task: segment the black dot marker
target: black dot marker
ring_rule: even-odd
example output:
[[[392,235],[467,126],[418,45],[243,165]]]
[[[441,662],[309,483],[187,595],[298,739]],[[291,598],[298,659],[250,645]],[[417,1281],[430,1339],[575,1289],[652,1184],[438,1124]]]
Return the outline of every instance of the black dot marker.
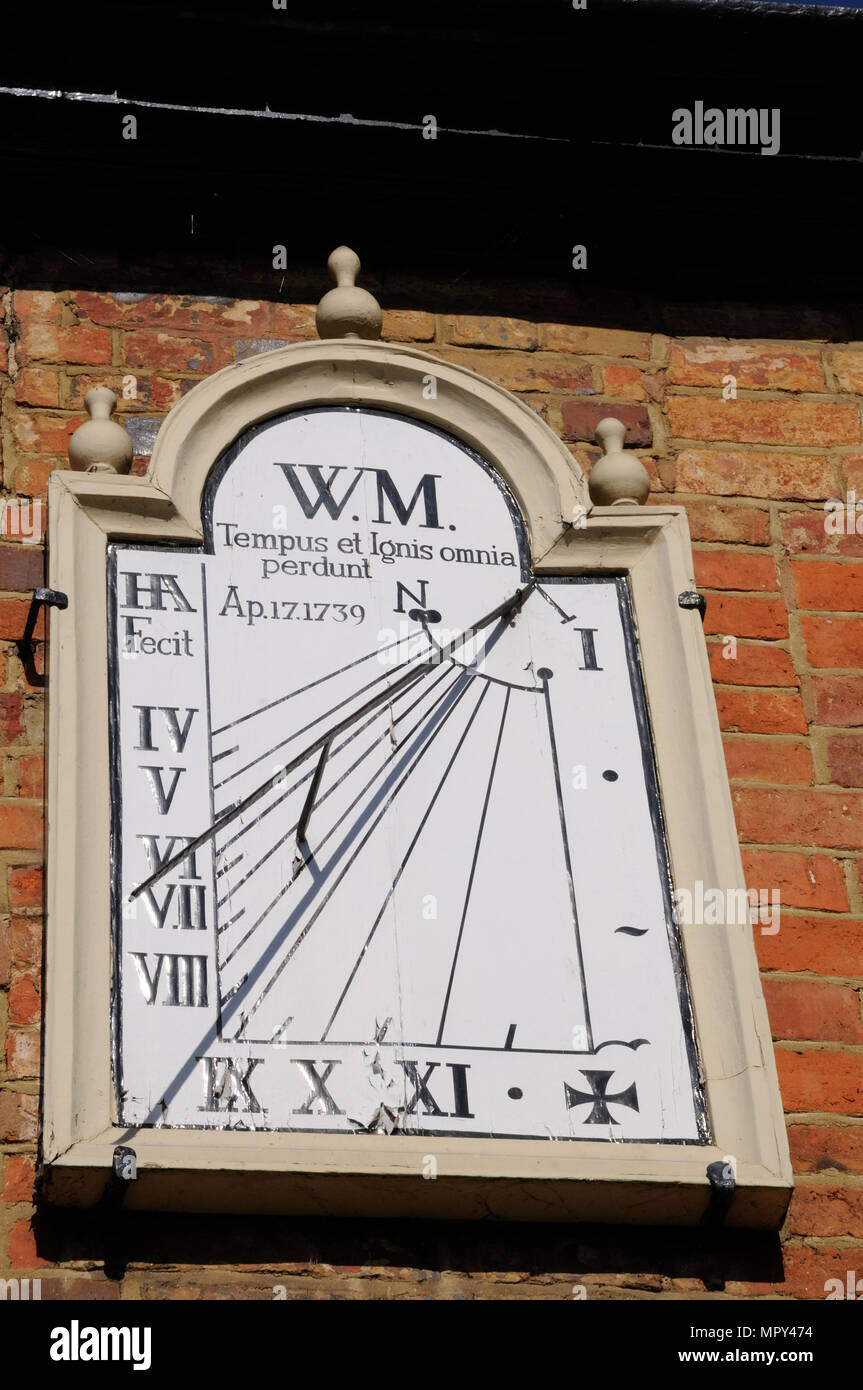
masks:
[[[609,782],[617,782],[619,774],[614,770],[608,769],[602,772],[603,779]]]
[[[520,1100],[523,1096],[523,1091],[517,1087],[511,1087],[507,1093],[509,1097],[514,1100]]]

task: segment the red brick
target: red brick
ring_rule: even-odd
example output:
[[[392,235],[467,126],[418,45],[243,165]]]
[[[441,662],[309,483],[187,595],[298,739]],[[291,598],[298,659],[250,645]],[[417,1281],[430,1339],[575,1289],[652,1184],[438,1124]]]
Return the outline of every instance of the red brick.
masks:
[[[829,780],[841,786],[857,788],[863,787],[863,735],[833,735],[826,740],[826,749],[829,771]]]
[[[863,794],[786,788],[780,791],[756,788],[732,788],[732,800],[741,839],[751,843],[803,844],[833,848],[863,849]]]
[[[6,1143],[29,1142],[35,1141],[37,1134],[39,1100],[37,1096],[24,1094],[9,1090],[2,1090],[0,1094],[0,1142]]]
[[[691,536],[694,541],[713,542],[742,543],[757,545],[769,543],[770,537],[770,517],[768,511],[752,507],[686,500],[683,504],[686,510]],[[678,476],[678,491],[680,486]]]
[[[788,981],[765,978],[762,983],[774,1039],[837,1042],[854,1045],[863,1044],[863,1024],[860,995],[848,986],[820,981]]]
[[[0,545],[0,590],[25,592],[44,584],[44,554],[38,547],[20,544],[9,546]]]
[[[549,323],[543,326],[543,345],[547,350],[616,357],[650,358],[650,335],[627,331],[602,329]]]
[[[0,809],[0,848],[13,849],[34,849],[41,848],[43,843],[43,811],[41,806],[1,804]]]
[[[589,365],[577,359],[560,355],[539,353],[521,354],[504,351],[489,351],[482,349],[463,349],[445,347],[436,350],[436,355],[448,362],[468,368],[516,393],[593,392],[592,370]]]
[[[844,875],[843,862],[824,855],[807,855],[801,852],[787,851],[767,851],[742,847],[741,851],[747,887],[758,889],[779,889],[782,906],[829,911],[847,912],[849,907]],[[762,938],[771,941],[779,938]]]
[[[783,1252],[784,1280],[778,1284],[747,1282],[740,1285],[741,1292],[755,1297],[780,1293],[787,1298],[824,1300],[827,1292],[827,1280],[838,1280],[844,1291],[848,1270],[863,1270],[863,1247],[850,1247],[836,1248],[787,1245]]]
[[[67,378],[63,396],[63,405],[69,408],[80,410],[84,408],[84,396],[95,386],[107,386],[115,393],[117,400],[116,411],[118,415],[139,413],[143,411],[156,414],[168,412],[182,397],[183,382],[166,378],[120,371],[100,375],[78,374]],[[126,376],[133,376],[135,395],[128,399],[123,394],[123,383]]]
[[[860,524],[860,531],[834,532],[825,530],[825,522],[830,514],[826,512],[785,514],[781,519],[781,527],[784,549],[788,554],[807,553],[850,558],[863,556],[863,511],[857,514]],[[844,522],[845,515],[843,511],[842,516]]]
[[[336,1277],[325,1289],[316,1283],[312,1286],[307,1278],[296,1279],[280,1273],[263,1286],[229,1281],[214,1284],[203,1284],[185,1279],[178,1281],[176,1276],[148,1279],[140,1286],[137,1297],[147,1301],[251,1300],[273,1302],[273,1285],[280,1284],[286,1289],[286,1299],[318,1300],[372,1297],[369,1293],[359,1293],[351,1280]],[[385,1296],[377,1280],[374,1287],[374,1296]],[[393,1285],[387,1284],[385,1288],[390,1291]]]
[[[85,421],[86,416],[64,417],[41,412],[35,414],[19,410],[11,418],[12,433],[17,447],[21,452],[39,454],[55,454],[66,460],[70,435]]]
[[[863,352],[850,349],[834,350],[832,361],[836,382],[840,391],[852,394],[863,394]]]
[[[604,390],[608,396],[631,401],[644,401],[649,398],[645,387],[645,372],[633,366],[616,364],[606,364],[602,370]]]
[[[434,339],[436,329],[435,316],[430,313],[407,310],[392,310],[383,310],[381,338],[386,342],[428,342]]]
[[[190,296],[155,294],[124,301],[116,294],[77,292],[73,296],[73,303],[78,314],[96,324],[122,328],[151,327],[177,332],[198,331],[230,333],[243,330],[246,335],[267,335],[271,327],[271,311],[274,306],[264,301],[229,299],[222,303]]]
[[[776,646],[739,642],[732,648],[723,640],[712,640],[707,643],[708,656],[714,681],[720,684],[790,687],[799,687],[799,680],[788,652]]]
[[[780,932],[774,935],[762,934],[756,924],[755,931],[756,950],[761,968],[789,972],[804,971],[825,975],[852,977],[860,975],[863,968],[863,922],[829,916],[819,917],[793,916],[783,911],[784,898],[780,902]]]
[[[794,1113],[829,1113],[855,1115],[863,1115],[863,1068],[861,1064],[861,1053],[813,1048],[797,1051],[784,1047],[776,1047],[776,1056],[781,1092],[785,1110]]]
[[[9,1077],[16,1079],[37,1079],[40,1071],[40,1028],[33,1026],[28,1027],[9,1027],[6,1039],[6,1057]]]
[[[127,334],[124,346],[125,360],[131,368],[145,367],[185,373],[210,374],[229,364],[233,359],[231,342],[226,338],[207,340],[183,337],[164,332],[141,330]]]
[[[2,1200],[10,1204],[21,1202],[31,1203],[35,1178],[35,1160],[32,1155],[22,1154],[8,1154],[5,1161]]]
[[[721,730],[729,734],[805,734],[807,729],[806,718],[799,696],[779,691],[750,691],[746,689],[725,689],[716,687],[713,692]]]
[[[845,727],[863,726],[863,677],[842,675],[816,675],[811,678],[816,706],[816,723]]]
[[[820,1172],[834,1170],[851,1173],[863,1173],[863,1125],[819,1125],[793,1124],[788,1127],[788,1138],[794,1169],[798,1172]]]
[[[29,324],[23,330],[21,340],[21,358],[22,364],[32,361],[46,361],[67,364],[105,364],[111,361],[111,333],[105,329],[86,326],[59,327],[44,324]]]
[[[729,778],[733,780],[756,781],[774,784],[811,785],[814,778],[812,756],[808,747],[802,742],[767,742],[760,740],[733,738],[725,738],[723,742]]]
[[[16,795],[24,799],[42,799],[44,795],[44,756],[40,754],[26,754],[9,760],[9,765],[14,785],[6,790],[8,795]]]
[[[799,608],[826,610],[831,612],[854,611],[863,611],[863,565],[852,562],[809,560],[791,562]]]
[[[778,452],[773,453],[708,450],[690,448],[681,451],[677,460],[676,490],[683,492],[791,500],[823,500],[837,495],[836,476],[830,463],[821,455],[800,455]]]
[[[272,337],[289,342],[317,339],[316,305],[296,305],[274,304],[271,307],[271,323],[270,330]],[[405,315],[403,311],[385,311],[383,315],[384,324],[397,330],[394,334],[383,333],[384,338],[391,336],[399,339],[399,330],[404,331],[407,326],[425,328],[427,319],[432,319],[430,338],[434,336],[434,322],[431,315]],[[409,324],[409,320],[418,319],[420,323]]]
[[[863,618],[850,618],[802,617],[801,626],[806,645],[808,660],[814,668],[849,668],[863,666]]]
[[[9,901],[12,908],[42,907],[43,880],[41,867],[27,865],[13,868],[9,876]]]
[[[863,493],[863,454],[850,453],[842,455],[841,464],[841,471],[847,487],[849,499],[852,491],[855,495],[855,508],[859,515]]]
[[[76,1302],[81,1301],[108,1301],[119,1300],[121,1296],[121,1286],[116,1283],[94,1276],[89,1278],[84,1277],[64,1279],[43,1278],[41,1282],[41,1296],[43,1302],[50,1301]]]
[[[62,468],[67,465],[63,459],[45,460],[30,459],[15,465],[12,482],[16,494],[30,498],[45,498],[47,494],[48,481],[55,468]]]
[[[60,324],[64,302],[52,291],[42,291],[16,290],[13,294],[13,313],[21,323],[30,322]]]
[[[860,412],[855,405],[781,400],[775,401],[723,400],[716,398],[673,396],[666,398],[670,430],[674,436],[685,439],[823,447],[858,442],[862,437]]]
[[[25,1026],[38,1022],[41,1017],[41,995],[38,977],[32,975],[20,975],[12,981],[9,990],[9,1017],[11,1023]]]
[[[714,688],[721,730],[728,732],[771,734],[780,733],[806,733],[808,727],[799,696],[795,694],[769,691]]]
[[[39,919],[17,916],[0,919],[0,939],[4,945],[15,972],[38,970],[41,962],[42,927]]]
[[[700,588],[729,590],[754,591],[779,590],[778,576],[774,559],[769,555],[755,555],[726,550],[712,551],[695,551],[693,556],[695,580]]]
[[[25,733],[23,719],[23,695],[16,693],[0,692],[0,745],[7,747],[22,739]]]
[[[60,403],[59,396],[60,379],[58,373],[47,369],[27,367],[20,371],[15,383],[15,398],[17,402],[33,406],[58,407]]]
[[[710,593],[705,596],[707,605],[704,621],[705,634],[734,635],[738,637],[759,638],[786,638],[788,634],[787,612],[783,598],[741,597]]]
[[[803,1183],[796,1186],[789,1211],[787,1229],[793,1234],[811,1236],[831,1236],[858,1237],[863,1236],[863,1189],[850,1187],[829,1186],[819,1183]]]
[[[12,1269],[35,1269],[47,1266],[51,1263],[40,1257],[37,1252],[36,1240],[31,1223],[30,1218],[21,1218],[12,1225],[9,1237],[9,1263]]]
[[[618,405],[606,402],[586,402],[564,401],[561,406],[564,438],[568,439],[594,441],[596,426],[602,419],[610,416],[619,419],[626,427],[625,444],[635,447],[650,445],[652,441],[652,432],[648,413],[643,407],[632,405]]]
[[[484,346],[525,350],[531,351],[537,347],[538,339],[537,325],[527,321],[509,318],[464,315],[444,316],[443,323],[443,341],[458,346]]]
[[[729,374],[735,375],[737,390],[766,388],[772,390],[823,391],[825,386],[824,375],[818,350],[803,348],[795,344],[713,341],[698,339],[685,339],[671,343],[669,359],[669,380],[675,384],[693,386],[723,386],[722,378]]]

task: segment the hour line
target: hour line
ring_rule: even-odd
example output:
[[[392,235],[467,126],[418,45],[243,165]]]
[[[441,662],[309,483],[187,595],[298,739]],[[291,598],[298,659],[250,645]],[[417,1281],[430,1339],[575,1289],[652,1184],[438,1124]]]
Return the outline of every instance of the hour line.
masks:
[[[298,938],[289,949],[249,1012],[250,1018],[260,1005],[323,910],[332,893],[342,880],[358,855],[370,838],[416,767],[432,746],[435,740],[467,691],[472,688],[472,683],[465,679],[461,688],[417,757],[387,798],[382,809],[329,890],[324,896],[313,915],[302,929]],[[253,973],[259,976],[265,966],[264,960],[259,960]],[[298,906],[293,916],[295,923],[305,903]],[[448,698],[458,687],[454,684],[448,693]],[[286,923],[288,933],[293,928]]]
[[[217,849],[217,856],[221,856],[239,839],[268,815],[300,787],[310,780],[313,770],[310,769],[299,778],[252,820],[241,825],[239,829]],[[338,744],[334,751],[336,755],[342,751],[380,717],[380,710],[374,710],[368,718]],[[406,694],[413,690],[416,683],[411,683],[394,696],[392,704],[397,703]],[[424,690],[420,696],[395,722],[397,723],[423,699],[428,692]],[[218,814],[223,815],[231,809],[230,805]],[[374,742],[367,751],[374,749]],[[433,689],[435,682],[427,689]]]
[[[369,789],[381,775],[391,769],[391,764],[384,762],[367,781],[318,845],[318,853],[357,805]],[[245,944],[249,938],[293,885],[293,879],[284,885],[271,901],[242,938],[222,961],[221,966],[227,966],[236,954]],[[410,738],[420,728],[423,723],[428,721],[455,685],[454,680],[427,712],[423,714],[405,737]],[[276,845],[274,849],[292,836],[296,829],[295,824]],[[354,769],[376,745],[374,742],[355,763]],[[375,743],[379,743],[387,735],[387,730]],[[219,935],[226,928],[219,927]],[[264,859],[274,851],[270,849]],[[353,768],[343,775],[348,776]]]
[[[236,726],[256,717],[338,675],[406,642],[410,642],[414,636],[423,636],[423,629],[419,628],[415,633],[399,638],[383,647],[379,647],[340,668],[336,668],[315,680],[285,694],[257,709],[248,712],[213,731],[215,737]]]
[[[437,1046],[441,1045],[444,1028],[463,934],[483,836],[493,783],[497,765],[512,689],[507,689],[505,694],[498,733],[494,751],[474,849],[474,853],[467,885],[460,924],[455,946],[437,1037]]]
[[[264,863],[267,859],[297,831],[297,824],[293,824],[274,844],[229,890],[218,902],[216,907],[221,907]],[[389,734],[389,727],[383,733],[375,737],[365,750],[351,765],[319,798],[318,805],[323,804],[344,780],[348,776],[370,755]],[[218,854],[223,854],[228,845],[242,836],[250,828],[261,820],[276,806],[280,804],[304,783],[309,781],[312,773],[307,773],[289,788],[251,823],[235,834],[225,846],[218,850]],[[375,711],[368,720],[346,739],[342,743],[332,756],[336,756],[354,739],[380,717],[380,711]],[[399,716],[395,723],[401,722],[435,687],[439,683],[440,677],[432,685]],[[405,736],[410,736],[431,711],[427,711]],[[395,697],[394,702],[413,688],[412,685]],[[432,707],[433,710],[443,697],[441,695]],[[451,674],[445,670],[442,675]],[[287,891],[288,883],[283,891]]]
[[[562,792],[562,788],[550,697],[549,682],[554,673],[547,668],[542,668],[537,671],[537,675],[542,681],[549,733],[549,737],[566,872],[580,973],[585,1022],[589,1051],[593,1048],[592,1033],[586,987],[584,964],[580,936],[577,908]]]
[[[356,975],[409,860],[452,769],[489,690],[489,686],[485,685],[434,792],[423,815],[419,825],[389,888],[379,912],[370,930],[320,1040],[325,1041]]]

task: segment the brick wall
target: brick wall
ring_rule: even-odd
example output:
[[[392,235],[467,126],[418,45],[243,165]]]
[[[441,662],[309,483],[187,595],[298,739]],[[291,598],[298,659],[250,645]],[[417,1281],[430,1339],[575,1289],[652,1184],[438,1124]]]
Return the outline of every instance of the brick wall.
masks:
[[[781,930],[756,936],[798,1184],[782,1235],[546,1227],[493,1230],[449,1223],[383,1224],[128,1216],[108,1223],[97,1214],[42,1212],[31,1205],[38,1112],[42,879],[43,697],[26,680],[13,643],[24,628],[28,591],[42,580],[42,550],[10,535],[9,511],[0,544],[0,1025],[5,1037],[0,1078],[0,1274],[40,1275],[45,1297],[271,1297],[277,1283],[293,1298],[570,1298],[573,1283],[585,1283],[590,1298],[774,1296],[823,1299],[825,1281],[863,1267],[863,534],[827,534],[823,502],[854,489],[863,502],[863,346],[829,342],[699,338],[400,309],[384,313],[384,336],[470,367],[520,395],[563,438],[586,470],[596,457],[592,431],[602,415],[617,414],[651,473],[652,498],[686,506],[694,542],[696,580],[707,597],[706,632],[746,872],[751,888],[781,890]],[[143,471],[160,419],[202,377],[247,355],[315,336],[312,306],[151,295],[16,290],[2,295],[1,353],[3,498],[43,499],[51,469],[65,467],[68,437],[82,420],[82,396],[95,383],[136,392],[119,407],[136,445],[135,471]]]

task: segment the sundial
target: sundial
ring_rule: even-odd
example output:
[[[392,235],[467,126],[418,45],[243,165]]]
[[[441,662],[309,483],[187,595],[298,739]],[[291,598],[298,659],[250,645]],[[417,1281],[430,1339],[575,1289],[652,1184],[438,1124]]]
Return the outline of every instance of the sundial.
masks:
[[[324,407],[277,417],[238,441],[215,469],[205,499],[206,533],[201,552],[116,546],[112,555],[115,835],[120,854],[117,906],[123,1118],[131,1123],[204,1124],[343,1131],[371,1125],[417,1133],[698,1140],[704,1115],[683,964],[668,893],[668,871],[626,582],[619,577],[536,577],[515,501],[484,459],[442,432],[403,417],[361,408]],[[615,871],[624,844],[630,873]]]
[[[213,1209],[698,1221],[715,1207],[718,1171],[738,1224],[775,1225],[787,1205],[789,1163],[749,926],[712,929],[677,919],[677,891],[702,883],[740,892],[742,876],[682,508],[644,505],[650,482],[613,418],[597,429],[604,451],[587,482],[569,452],[532,410],[483,378],[421,352],[378,342],[378,305],[353,283],[358,261],[343,248],[330,259],[337,285],[319,306],[320,342],[296,344],[241,363],[196,386],[164,422],[146,478],[128,476],[128,443],[103,392],[71,450],[78,470],[51,480],[51,585],[69,604],[52,611],[45,1179],[55,1201],[97,1202],[120,1154],[135,1153],[134,1203]]]

